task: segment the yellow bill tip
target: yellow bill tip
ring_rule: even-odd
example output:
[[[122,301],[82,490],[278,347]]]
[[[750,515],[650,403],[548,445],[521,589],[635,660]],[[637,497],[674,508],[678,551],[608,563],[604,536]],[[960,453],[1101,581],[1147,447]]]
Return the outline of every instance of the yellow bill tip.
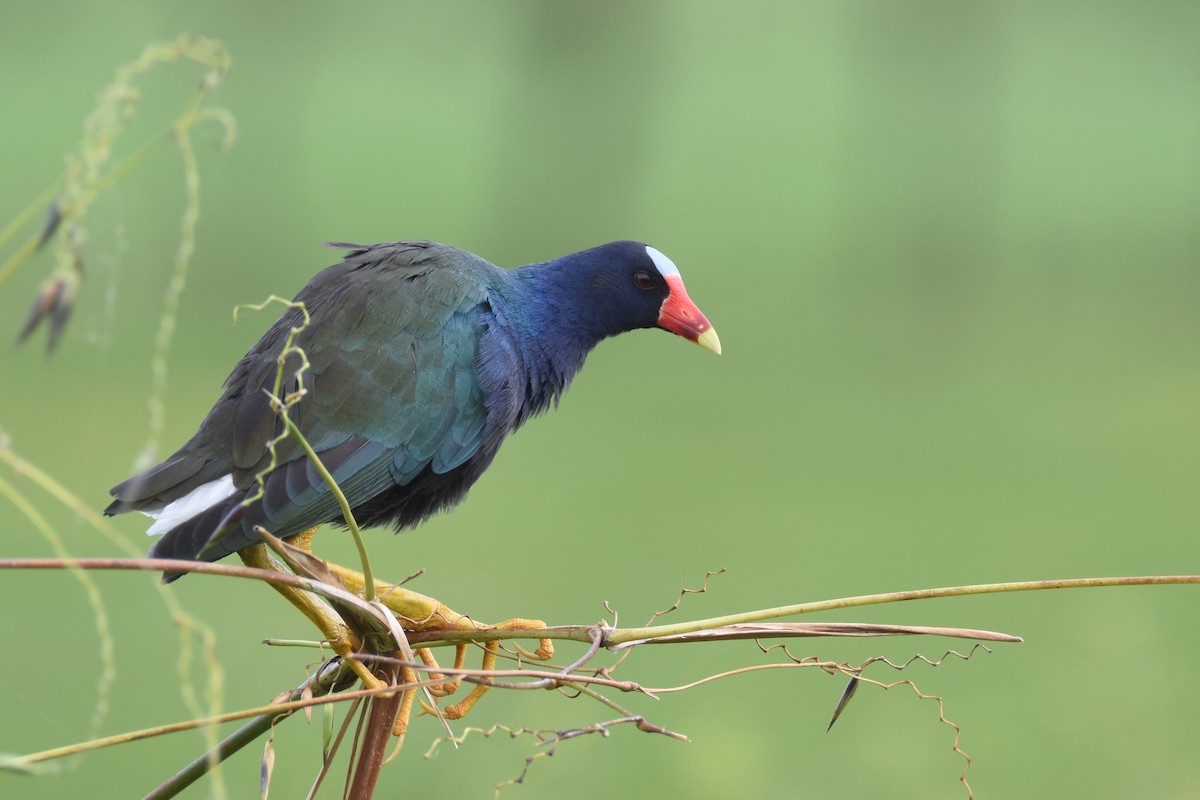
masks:
[[[696,343],[718,355],[722,354],[722,347],[718,336],[714,327],[710,327],[698,336]]]

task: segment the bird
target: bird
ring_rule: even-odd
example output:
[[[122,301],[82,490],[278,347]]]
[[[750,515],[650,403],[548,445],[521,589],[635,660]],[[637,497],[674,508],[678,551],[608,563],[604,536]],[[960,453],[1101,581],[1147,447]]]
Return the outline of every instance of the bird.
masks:
[[[261,542],[256,525],[284,540],[343,517],[338,501],[296,438],[282,435],[278,396],[300,394],[288,415],[342,490],[360,527],[389,525],[400,532],[463,500],[509,434],[559,401],[591,350],[603,339],[637,329],[659,327],[720,354],[721,345],[713,326],[689,297],[677,266],[658,249],[640,242],[617,241],[547,261],[505,270],[465,250],[425,240],[367,245],[330,243],[347,251],[342,261],[318,273],[296,296],[294,302],[232,369],[220,396],[193,436],[165,461],[113,487],[106,516],[136,511],[152,518],[150,557],[212,562]],[[287,373],[281,390],[275,383],[281,354],[295,329],[294,346],[304,353],[286,357]]]

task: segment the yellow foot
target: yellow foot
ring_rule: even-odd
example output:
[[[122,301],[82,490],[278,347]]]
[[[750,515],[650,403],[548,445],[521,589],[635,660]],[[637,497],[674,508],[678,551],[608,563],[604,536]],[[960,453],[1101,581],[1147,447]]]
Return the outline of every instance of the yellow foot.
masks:
[[[463,718],[491,687],[485,683],[477,683],[465,699],[444,709],[444,715],[449,719],[455,720]],[[545,627],[545,623],[539,620],[515,618],[500,623],[494,626],[477,626],[477,629],[522,630],[536,630]],[[499,641],[490,641],[484,647],[484,655],[482,660],[481,669],[487,671],[494,670],[499,646]],[[519,648],[525,657],[531,657],[540,661],[546,661],[553,657],[554,652],[551,640],[542,639],[536,653],[530,653],[522,648]]]
[[[287,539],[287,542],[293,546],[310,553],[312,552],[312,542],[320,526],[315,526]]]
[[[393,584],[376,582],[378,600],[396,616],[406,631],[436,632],[441,631],[537,630],[546,626],[541,620],[516,618],[492,625],[477,622],[451,609],[435,599]],[[354,655],[359,645],[350,629],[323,599],[305,591],[275,584],[277,590],[315,624],[337,654],[343,657],[368,688],[381,688],[385,685]],[[450,719],[461,719],[490,688],[486,683],[477,684],[463,700],[444,709],[443,715]],[[348,591],[361,593],[365,582],[361,573],[331,562],[323,562]],[[238,552],[248,566],[281,571],[262,544]],[[392,729],[400,737],[407,729],[416,695],[415,689],[406,691]],[[516,644],[516,651],[523,658],[545,662],[554,657],[552,640],[541,639],[536,650],[532,653]],[[450,696],[459,689],[461,682],[458,678],[429,686],[429,693],[435,697]],[[482,670],[494,670],[500,643],[492,641],[483,646]],[[433,681],[442,681],[446,676],[438,671],[437,661],[426,647],[417,651],[425,665],[431,668],[428,674]],[[313,528],[289,538],[288,543],[309,553],[317,529]],[[454,667],[459,670],[465,667],[467,644],[456,647]],[[405,667],[401,675],[403,684],[411,685],[419,681],[415,670]],[[425,712],[437,714],[422,701]]]
[[[368,688],[375,689],[385,686],[355,655],[358,645],[351,630],[331,608],[319,597],[303,590],[280,584],[270,584],[274,589],[303,614],[316,626],[335,653],[343,658]],[[265,545],[258,544],[237,552],[246,566],[274,572],[284,572],[271,557]],[[300,535],[308,535],[305,544],[311,544],[313,529]]]
[[[445,675],[438,671],[439,665],[429,648],[423,648],[416,651],[423,663],[432,669],[428,672],[428,679],[435,681],[444,681],[428,687],[430,694],[434,697],[443,697],[451,695],[458,691],[461,684],[461,677],[455,677],[447,681]],[[454,669],[459,670],[464,668],[467,645],[457,645],[454,665]]]
[[[417,695],[417,690],[413,688],[405,690],[397,716],[393,726],[393,736],[402,737],[407,731],[411,717],[414,701]],[[417,674],[407,666],[402,673],[402,683],[412,686],[417,680]]]

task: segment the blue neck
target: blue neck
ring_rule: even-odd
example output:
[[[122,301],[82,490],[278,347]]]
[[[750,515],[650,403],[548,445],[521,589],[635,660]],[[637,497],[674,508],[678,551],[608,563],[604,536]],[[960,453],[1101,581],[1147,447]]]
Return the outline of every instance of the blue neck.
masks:
[[[504,308],[494,310],[503,320],[529,380],[527,402],[534,414],[556,400],[582,366],[588,353],[603,339],[630,330],[655,326],[668,291],[664,282],[655,287],[638,287],[634,277],[641,271],[658,274],[644,244],[622,240],[548,261],[507,271],[498,288]]]
[[[579,278],[568,257],[552,261],[529,265],[506,271],[501,307],[494,301],[492,311],[505,320],[528,379],[525,417],[539,413],[557,401],[582,366],[588,353],[607,333],[597,333],[577,290]]]

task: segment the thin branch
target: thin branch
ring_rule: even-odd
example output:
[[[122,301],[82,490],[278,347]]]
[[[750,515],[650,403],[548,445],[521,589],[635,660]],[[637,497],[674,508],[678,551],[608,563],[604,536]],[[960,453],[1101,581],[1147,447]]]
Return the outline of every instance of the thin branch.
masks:
[[[731,625],[713,628],[686,634],[660,635],[647,639],[627,641],[611,647],[614,652],[643,644],[673,644],[706,641],[723,641],[747,639],[818,637],[836,636],[841,637],[867,637],[913,635],[928,635],[979,640],[1019,643],[1023,641],[1021,637],[1003,633],[977,629],[842,622],[821,623],[766,623]]]
[[[723,638],[747,638],[736,626],[747,622],[820,611],[910,600],[1005,592],[1149,585],[1179,585],[1200,584],[1200,575],[1174,575],[1068,579],[961,586],[868,595],[780,607],[683,623],[645,628],[605,629],[604,646],[615,650],[640,641],[670,637],[681,637],[717,628],[729,628]],[[136,559],[80,558],[76,559],[0,559],[0,569],[66,569],[70,564],[85,569],[122,569],[206,573],[253,579],[292,586],[353,604],[374,614],[381,613],[356,595],[321,582],[293,575],[230,565],[174,559]],[[522,630],[493,629],[454,631],[439,630],[410,632],[407,637],[413,646],[428,647],[474,641],[538,638],[591,642],[594,626],[567,626]],[[899,626],[881,626],[879,634],[865,634],[862,623],[843,623],[847,628],[839,633],[836,626],[824,623],[811,629],[793,628],[791,635],[897,635],[901,633],[936,633],[940,635],[958,635],[954,631],[962,632],[966,637],[1002,641],[1019,641],[1019,637],[986,631]],[[771,635],[760,628],[754,639]],[[711,634],[703,638],[722,638]]]
[[[614,630],[610,635],[607,644],[611,647],[635,640],[687,634],[710,628],[755,622],[789,616],[886,603],[995,593],[1125,586],[1200,584],[1200,575],[1175,575],[1171,576],[1136,576],[1029,581],[971,585],[864,595],[792,605],[672,625]]]
[[[292,574],[234,565],[179,559],[131,558],[34,558],[30,559],[0,559],[0,569],[69,569],[73,567],[91,570],[127,570],[165,572],[183,572],[195,574],[210,574],[264,581],[270,583],[288,585],[328,597],[355,604],[365,609],[371,608],[358,596],[321,582]]]
[[[271,711],[259,715],[220,742],[213,748],[193,761],[147,795],[145,800],[166,800],[173,797],[228,758],[269,730],[278,721],[291,715],[294,711],[280,711],[273,707]],[[288,694],[288,700],[293,701],[324,696],[336,685],[342,676],[342,669],[322,668],[301,685]]]
[[[399,691],[396,686],[388,685],[373,689],[364,689],[332,695],[280,702],[199,719],[195,719],[132,731],[7,759],[0,763],[0,770],[6,769],[20,771],[32,764],[148,738],[265,715],[275,718],[282,714],[289,714],[305,708],[341,702]]]
[[[569,666],[555,671],[438,669],[439,676],[399,687],[393,683],[379,688],[321,697],[289,695],[289,702],[146,729],[8,759],[0,768],[20,771],[47,760],[158,735],[252,717],[259,717],[186,769],[164,786],[185,785],[271,726],[269,721],[305,707],[391,693],[412,687],[425,688],[458,680],[524,690],[566,688],[609,706],[646,731],[663,732],[600,694],[596,689],[602,687],[652,696],[686,690],[717,679],[769,669],[817,667],[827,672],[841,672],[857,680],[878,683],[862,677],[862,668],[823,661],[793,658],[789,663],[757,665],[723,672],[680,686],[649,689],[631,681],[615,681],[602,669],[591,675],[574,675],[604,646],[617,650],[657,640],[669,643],[754,638],[933,634],[1002,641],[1021,641],[1007,634],[969,629],[839,623],[748,624],[744,621],[889,602],[989,593],[1114,586],[1198,584],[1200,575],[1095,578],[978,585],[869,595],[782,607],[679,624],[613,630],[605,624],[526,630],[413,631],[408,638],[420,648],[452,642],[518,638],[553,638],[590,642],[589,651]],[[0,569],[129,569],[173,572],[187,571],[253,579],[294,586],[352,606],[395,626],[399,625],[378,603],[367,603],[354,594],[307,577],[237,566],[170,559],[0,559]],[[428,672],[431,668],[413,659],[408,649],[405,661],[363,653],[362,658]],[[509,676],[522,679],[519,683],[496,680]],[[376,727],[390,721],[389,708]],[[382,753],[382,744],[370,749]]]
[[[169,355],[178,315],[179,303],[185,287],[191,258],[195,245],[195,231],[200,209],[200,181],[198,168],[188,129],[195,108],[195,104],[183,118],[171,128],[183,165],[185,207],[180,226],[180,238],[167,288],[164,294],[151,364],[151,387],[147,401],[148,419],[146,439],[141,458],[147,467],[153,462],[165,423],[166,413],[165,400],[168,382]],[[194,102],[199,103],[203,95],[201,90]]]
[[[537,760],[553,756],[562,742],[585,735],[596,734],[607,737],[611,728],[617,725],[634,724],[641,732],[665,735],[669,737],[687,741],[687,737],[660,726],[650,723],[639,714],[607,721],[592,723],[584,727],[560,730],[549,729],[513,728],[500,724],[494,725],[487,729],[474,727],[467,728],[460,737],[445,737],[435,740],[423,756],[427,759],[432,758],[439,746],[449,740],[456,748],[472,734],[477,734],[487,739],[498,733],[507,733],[512,740],[525,735],[534,738],[541,750],[525,758],[524,767],[518,775],[495,786],[495,797],[499,798],[501,791],[508,786],[523,784],[531,767]]]

